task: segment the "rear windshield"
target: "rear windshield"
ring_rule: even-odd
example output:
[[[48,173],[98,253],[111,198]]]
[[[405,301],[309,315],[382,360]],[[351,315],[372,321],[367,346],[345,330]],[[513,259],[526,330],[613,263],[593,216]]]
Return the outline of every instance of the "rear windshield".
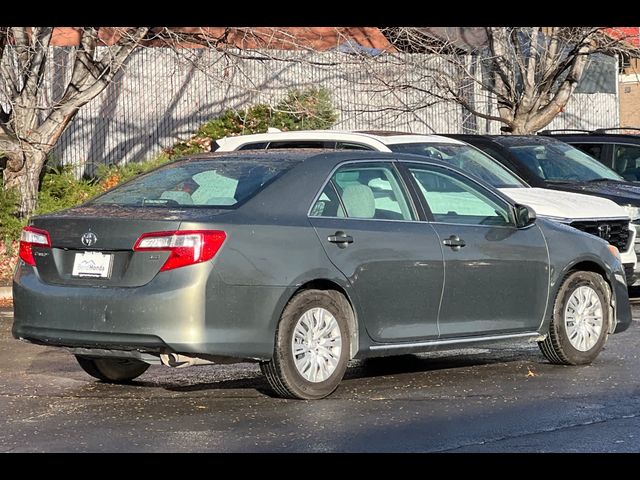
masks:
[[[209,207],[232,208],[253,196],[268,184],[293,166],[296,162],[288,160],[268,160],[260,159],[224,161],[226,160],[214,160],[185,162],[167,166],[144,175],[110,191],[94,200],[92,204],[106,204],[126,206],[181,207]]]

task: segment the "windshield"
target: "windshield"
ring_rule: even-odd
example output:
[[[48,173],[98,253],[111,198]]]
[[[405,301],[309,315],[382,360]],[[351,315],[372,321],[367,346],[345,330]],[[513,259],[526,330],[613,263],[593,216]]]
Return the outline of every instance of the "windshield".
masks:
[[[569,145],[560,143],[556,144],[537,144],[508,146],[509,149],[517,158],[521,162],[539,178],[551,182],[585,182],[597,180],[624,180],[620,175],[580,150]]]
[[[464,144],[407,143],[386,145],[394,152],[422,155],[441,160],[479,178],[495,188],[516,188],[525,186],[517,177],[492,158],[474,147]]]
[[[293,166],[293,162],[280,159],[268,160],[260,159],[227,161],[211,159],[213,160],[183,162],[174,165],[170,165],[141,176],[96,198],[92,203],[129,206],[176,207],[186,208],[203,207],[234,208],[235,205],[253,196],[278,176]]]

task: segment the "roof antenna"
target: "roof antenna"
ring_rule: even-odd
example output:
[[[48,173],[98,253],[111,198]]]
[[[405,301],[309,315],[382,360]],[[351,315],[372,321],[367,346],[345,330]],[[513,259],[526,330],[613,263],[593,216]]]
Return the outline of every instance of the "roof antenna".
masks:
[[[279,129],[274,127],[268,127],[267,132],[268,133],[282,133],[282,130]]]

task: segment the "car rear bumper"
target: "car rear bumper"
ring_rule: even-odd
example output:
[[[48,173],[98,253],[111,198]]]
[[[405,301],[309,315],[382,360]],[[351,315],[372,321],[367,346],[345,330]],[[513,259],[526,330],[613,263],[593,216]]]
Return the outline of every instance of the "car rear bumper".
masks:
[[[24,325],[16,322],[12,331],[14,337],[37,344],[53,346],[70,347],[79,347],[101,349],[105,348],[124,351],[136,350],[151,353],[166,353],[174,351],[159,337],[152,335],[129,334],[68,330]]]
[[[214,274],[210,275],[212,266],[201,264],[158,274],[150,283],[141,287],[129,288],[108,288],[54,285],[42,282],[33,268],[25,265],[20,266],[13,283],[14,313],[13,337],[36,343],[64,347],[81,347],[161,353],[207,354],[237,358],[269,359],[272,355],[275,335],[276,321],[286,302],[289,289],[285,287],[236,286],[226,285]]]

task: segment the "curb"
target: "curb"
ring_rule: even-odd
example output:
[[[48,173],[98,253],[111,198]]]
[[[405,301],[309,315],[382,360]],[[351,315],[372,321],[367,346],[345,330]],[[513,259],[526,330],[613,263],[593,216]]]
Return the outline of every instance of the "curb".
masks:
[[[11,286],[7,286],[5,287],[0,287],[0,299],[8,299],[12,298],[12,288]]]

